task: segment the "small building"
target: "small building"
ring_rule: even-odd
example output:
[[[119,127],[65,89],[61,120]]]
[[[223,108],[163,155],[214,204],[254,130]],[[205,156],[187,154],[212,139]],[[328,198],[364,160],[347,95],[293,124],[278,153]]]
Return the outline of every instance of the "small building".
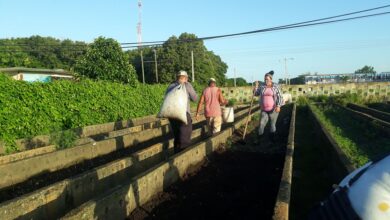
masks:
[[[383,72],[376,74],[376,78],[375,76],[376,81],[390,81],[390,72]]]
[[[375,80],[376,73],[344,73],[342,74],[325,74],[305,75],[304,78],[305,84],[322,84],[333,83],[352,82],[370,82]]]
[[[74,78],[73,74],[69,72],[62,69],[44,69],[32,68],[16,67],[12,67],[10,68],[0,68],[0,73],[4,73],[9,75],[16,80],[21,80],[29,82],[50,82],[54,80],[63,79],[72,79]]]

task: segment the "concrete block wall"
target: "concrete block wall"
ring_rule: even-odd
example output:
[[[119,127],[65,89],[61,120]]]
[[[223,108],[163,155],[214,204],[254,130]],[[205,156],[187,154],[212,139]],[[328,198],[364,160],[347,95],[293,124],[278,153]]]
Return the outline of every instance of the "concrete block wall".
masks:
[[[390,100],[390,82],[369,82],[367,83],[351,83],[329,84],[303,85],[280,85],[283,94],[288,93],[292,95],[293,100],[300,96],[332,95],[337,95],[345,93],[353,93],[361,95],[367,98],[371,96],[387,97],[388,100]],[[252,93],[252,87],[223,87],[221,89],[223,94],[225,98],[229,99],[234,98],[239,101],[242,102],[250,101],[251,91]]]

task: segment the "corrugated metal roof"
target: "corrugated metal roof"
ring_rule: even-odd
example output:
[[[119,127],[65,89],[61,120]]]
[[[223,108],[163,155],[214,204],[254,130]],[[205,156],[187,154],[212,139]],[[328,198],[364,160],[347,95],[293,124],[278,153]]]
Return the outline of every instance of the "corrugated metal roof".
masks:
[[[0,72],[9,73],[24,73],[22,72],[31,73],[35,73],[50,74],[54,74],[66,76],[73,76],[73,74],[65,70],[61,69],[46,69],[34,68],[16,67],[12,67],[8,68],[0,68]]]

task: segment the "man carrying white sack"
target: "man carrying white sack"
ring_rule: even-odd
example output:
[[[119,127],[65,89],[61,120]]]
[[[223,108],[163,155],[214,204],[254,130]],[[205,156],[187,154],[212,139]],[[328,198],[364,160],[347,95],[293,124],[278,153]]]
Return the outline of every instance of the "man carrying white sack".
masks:
[[[197,101],[197,95],[192,85],[188,81],[188,75],[186,71],[179,71],[176,77],[176,81],[170,84],[166,91],[166,95],[168,93],[179,85],[184,84],[188,94],[187,111],[186,109],[187,120],[187,124],[177,119],[169,118],[169,120],[174,137],[174,152],[176,153],[187,147],[190,143],[191,139],[192,127],[192,121],[190,113],[190,100],[194,102]]]

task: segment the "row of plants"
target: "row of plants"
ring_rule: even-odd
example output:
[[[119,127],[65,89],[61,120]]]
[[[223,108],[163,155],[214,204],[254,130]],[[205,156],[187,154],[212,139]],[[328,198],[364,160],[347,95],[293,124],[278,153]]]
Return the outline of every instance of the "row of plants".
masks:
[[[71,81],[56,81],[52,83],[29,83],[22,81],[13,80],[4,74],[0,74],[0,140],[6,142],[9,147],[8,151],[16,151],[14,140],[21,138],[27,138],[39,135],[95,124],[103,123],[149,115],[158,113],[167,85],[162,84],[158,85],[138,85],[134,87],[120,83],[104,81],[94,81],[86,79],[77,82]]]
[[[366,163],[372,159],[390,152],[390,143],[387,137],[383,136],[382,133],[377,130],[368,122],[356,120],[345,110],[337,106],[330,103],[319,105],[309,104],[313,112],[318,118],[344,152],[351,162],[357,167],[358,167]]]
[[[344,94],[333,96],[334,95],[329,96],[323,95],[309,97],[309,100],[315,102],[324,103],[339,104],[345,106],[349,103],[353,103],[355,104],[368,106],[375,105],[376,105],[377,102],[380,106],[381,104],[378,103],[384,103],[386,97],[373,96],[371,97],[365,97],[355,93],[344,93]]]

